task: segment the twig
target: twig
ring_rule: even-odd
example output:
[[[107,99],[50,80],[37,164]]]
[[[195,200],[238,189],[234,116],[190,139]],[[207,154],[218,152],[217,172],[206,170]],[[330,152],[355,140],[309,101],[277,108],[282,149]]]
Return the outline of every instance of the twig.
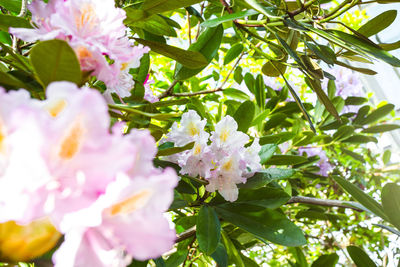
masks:
[[[300,8],[297,10],[291,12],[289,11],[287,12],[289,16],[289,17],[293,18],[297,15],[307,10],[313,3],[317,1],[318,0],[311,0],[303,4],[302,2],[301,4],[301,8]]]
[[[346,203],[350,203],[351,204],[352,202],[345,202],[337,200],[332,200],[320,199],[308,197],[298,196],[293,196],[286,204],[298,203],[309,204],[310,204],[322,206],[333,207],[347,208],[352,209],[359,212],[363,211],[355,207],[349,206],[351,205],[346,205]],[[358,203],[353,202],[356,206]]]
[[[26,15],[27,11],[27,0],[22,0],[21,3],[21,8],[20,13],[16,16],[20,17],[24,17]],[[12,48],[15,53],[19,52],[18,51],[18,38],[15,36],[13,36],[12,43]]]
[[[214,93],[216,92],[223,91],[223,88],[216,88],[218,89],[209,90],[205,90],[196,92],[182,93],[173,93],[168,96],[183,97],[194,96],[198,95]]]
[[[179,82],[176,80],[174,80],[167,90],[162,93],[158,98],[161,99],[172,95],[174,86]]]
[[[190,228],[179,235],[177,237],[175,241],[177,243],[178,243],[191,237],[195,235],[196,231],[196,226],[194,226]]]

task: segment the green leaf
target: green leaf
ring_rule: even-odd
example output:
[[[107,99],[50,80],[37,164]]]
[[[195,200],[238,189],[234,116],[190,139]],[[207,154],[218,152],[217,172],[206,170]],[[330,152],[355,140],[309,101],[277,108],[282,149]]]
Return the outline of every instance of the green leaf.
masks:
[[[200,250],[207,254],[207,255],[211,255],[217,248],[221,235],[221,226],[217,215],[213,207],[206,206],[202,206],[199,212],[197,217],[196,234],[199,245]]]
[[[378,141],[375,137],[358,134],[356,134],[346,139],[342,140],[343,143],[350,143],[359,144],[372,142],[377,143]]]
[[[238,125],[238,130],[247,133],[247,131],[251,125],[252,122],[254,117],[255,111],[255,107],[253,102],[251,101],[245,101],[238,108],[233,116]]]
[[[9,33],[4,31],[1,31],[0,29],[0,42],[6,44],[10,45],[12,44],[12,40]]]
[[[361,105],[368,101],[368,99],[364,97],[358,97],[350,96],[348,97],[347,97],[345,101],[345,105]]]
[[[228,256],[230,262],[235,263],[236,267],[245,267],[245,266],[239,252],[236,248],[229,236],[224,232],[226,231],[222,231],[221,236],[222,236],[222,240]]]
[[[141,9],[147,11],[145,12],[154,13],[160,13],[176,9],[190,6],[197,3],[202,2],[202,0],[146,0],[141,7]]]
[[[361,189],[348,181],[340,177],[337,176],[333,176],[334,180],[346,191],[355,199],[365,207],[376,215],[386,220],[387,220],[387,217],[383,210],[383,207],[370,196],[362,191]]]
[[[372,126],[368,128],[362,130],[363,133],[381,133],[389,131],[392,131],[400,128],[400,125],[394,124],[384,124],[380,125]]]
[[[388,164],[391,158],[391,150],[387,149],[389,150],[385,150],[382,157],[382,160],[385,165]]]
[[[200,24],[200,26],[205,27],[214,27],[226,22],[238,19],[249,16],[253,15],[258,14],[258,12],[253,10],[245,10],[247,11],[242,11],[235,13],[231,13],[233,14],[226,15],[213,19],[211,19],[207,20]]]
[[[237,43],[233,45],[227,52],[224,59],[224,65],[226,65],[233,61],[236,58],[241,54],[244,48],[244,47],[241,43]]]
[[[341,120],[337,110],[336,109],[336,108],[331,101],[324,91],[322,90],[321,83],[319,80],[315,80],[307,77],[305,79],[308,84],[310,84],[311,88],[313,88],[314,92],[317,94],[318,98],[325,107],[328,112],[332,115],[339,121]]]
[[[1,6],[8,10],[12,12],[19,13],[21,8],[21,4],[22,0],[0,0],[0,6]]]
[[[229,204],[226,204],[222,206],[216,206],[215,208],[218,214],[225,220],[232,223],[262,239],[266,239],[274,243],[286,246],[300,246],[306,243],[305,237],[300,229],[288,219],[285,215],[278,211],[269,209],[261,208],[257,206],[249,205],[240,205],[233,203]]]
[[[376,267],[376,265],[370,258],[361,248],[354,246],[348,246],[347,249],[347,251],[357,267]]]
[[[171,155],[185,151],[193,148],[194,144],[194,142],[191,142],[182,147],[174,147],[163,149],[158,151],[156,156],[158,157],[161,156],[166,156]]]
[[[276,151],[277,145],[275,144],[266,144],[262,146],[260,151],[259,153],[260,159],[260,163],[263,164],[269,160],[275,152]]]
[[[280,75],[285,73],[287,67],[288,66],[277,61],[276,62],[268,61],[262,66],[262,71],[264,75],[266,75],[270,77],[279,77]]]
[[[269,144],[280,144],[292,139],[293,138],[297,135],[296,134],[291,132],[284,132],[276,134],[261,136],[259,140],[260,145]]]
[[[168,36],[175,37],[177,36],[176,32],[173,27],[169,25],[167,21],[162,16],[158,15],[153,15],[151,16],[146,18],[142,20],[131,22],[131,20],[127,21],[126,22],[127,25],[133,27],[140,28],[146,31],[156,35],[163,36]]]
[[[306,157],[294,155],[274,155],[264,164],[271,165],[294,165],[306,162],[308,161]]]
[[[65,41],[59,40],[51,40],[40,42],[33,47],[30,53],[30,60],[35,73],[42,84],[46,87],[50,83],[54,81],[68,81],[73,82],[79,85],[82,79],[79,61],[73,49]]]
[[[250,97],[247,94],[240,90],[232,88],[228,88],[223,90],[223,94],[232,98],[234,98],[242,100],[249,100]]]
[[[384,211],[389,218],[389,221],[400,230],[400,187],[396,184],[392,183],[388,183],[383,187],[382,192],[382,203]]]
[[[397,14],[397,10],[388,10],[369,20],[357,30],[357,32],[367,37],[369,37],[376,34],[380,32],[391,25],[394,21],[396,18]]]
[[[212,255],[211,253],[211,256],[218,265],[218,266],[223,267],[227,267],[228,265],[228,255],[226,250],[223,244],[221,243],[219,243],[216,249]]]
[[[0,84],[6,86],[11,86],[19,89],[20,88],[26,88],[26,84],[21,81],[10,74],[5,72],[0,71]]]
[[[399,41],[392,43],[385,43],[379,44],[381,48],[387,51],[395,50],[399,48],[400,48],[400,39]]]
[[[286,203],[290,198],[290,197],[285,191],[280,188],[270,187],[265,187],[254,190],[255,189],[244,189],[242,188],[239,192],[239,196],[235,203],[240,204],[248,204],[262,207],[270,209],[275,209]]]
[[[351,136],[354,132],[354,127],[352,126],[346,125],[342,125],[344,126],[340,126],[337,131],[333,134],[333,141],[339,141],[347,138]]]
[[[7,32],[8,32],[10,27],[19,28],[33,28],[29,21],[23,18],[14,16],[12,15],[8,15],[0,14],[0,30]]]
[[[380,107],[373,111],[361,121],[361,124],[366,125],[364,124],[369,124],[373,123],[389,114],[394,108],[394,105],[392,104],[387,104],[385,105]]]
[[[143,45],[150,47],[152,51],[158,53],[175,60],[183,65],[188,68],[193,69],[197,69],[208,65],[208,61],[200,52],[196,51],[189,51],[176,47],[161,43],[153,41],[146,40],[135,38],[136,41]]]
[[[335,253],[331,254],[328,254],[320,256],[317,260],[312,263],[311,267],[335,267],[339,259],[339,256]]]
[[[254,87],[254,93],[258,107],[259,106],[263,111],[265,107],[266,94],[265,91],[265,85],[264,80],[261,74],[258,74],[255,80]]]
[[[222,26],[220,25],[214,28],[207,28],[199,37],[196,42],[191,45],[188,50],[193,51],[197,51],[201,53],[206,58],[208,63],[210,63],[217,53],[220,46],[224,30]],[[174,77],[178,80],[184,80],[189,78],[197,74],[205,68],[203,67],[196,69],[191,69],[187,68],[180,64],[176,64],[175,73]]]
[[[396,67],[400,67],[400,60],[387,52],[378,46],[374,44],[374,45],[357,36],[353,35],[343,32],[335,30],[331,30],[328,32],[330,32],[342,40],[348,43],[349,43],[354,47],[356,47],[378,59],[380,59],[391,65]]]
[[[268,17],[273,18],[280,18],[280,17],[275,15],[275,14],[272,12],[276,10],[276,7],[265,7],[260,4],[255,0],[244,0],[247,4],[255,10]]]
[[[347,64],[343,62],[335,60],[337,61],[333,62],[338,65],[342,66],[355,71],[368,75],[376,75],[377,73],[378,72],[365,68],[355,67]]]
[[[257,173],[253,176],[248,179],[247,180],[245,184],[238,184],[239,189],[240,188],[251,188],[255,189],[260,188],[275,180],[279,180],[291,178],[295,173],[295,170],[291,169],[269,168],[267,169]]]

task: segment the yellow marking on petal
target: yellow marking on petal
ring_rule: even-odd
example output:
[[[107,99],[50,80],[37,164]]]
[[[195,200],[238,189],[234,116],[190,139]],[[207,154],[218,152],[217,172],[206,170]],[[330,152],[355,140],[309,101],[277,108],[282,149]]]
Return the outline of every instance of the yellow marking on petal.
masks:
[[[232,164],[233,166],[231,158],[230,160],[224,163],[222,167],[224,169],[228,171],[232,169]]]
[[[193,151],[194,155],[199,155],[201,152],[201,145],[197,144],[195,144],[194,149],[194,153]]]
[[[83,128],[81,123],[75,123],[61,143],[60,149],[59,152],[59,156],[64,159],[70,159],[74,157],[78,152],[81,146],[83,137],[84,135],[84,128]]]
[[[76,48],[76,53],[79,60],[82,61],[88,58],[92,58],[92,54],[87,48],[83,46],[80,46]]]
[[[64,110],[67,105],[67,102],[65,100],[61,99],[60,99],[52,103],[46,107],[47,110],[52,117],[56,117],[57,116]]]
[[[225,130],[223,130],[220,136],[221,141],[226,142],[229,136],[229,132]]]
[[[84,5],[83,5],[78,14],[75,14],[75,23],[77,27],[78,30],[80,30],[86,26],[89,26],[89,29],[93,29],[96,25],[96,21],[97,17],[94,6],[90,4],[86,4]]]
[[[129,63],[122,63],[121,66],[121,70],[120,68],[121,71],[126,69],[129,65]]]
[[[0,152],[3,152],[4,150],[4,141],[6,137],[4,131],[4,129],[2,128],[4,128],[1,123],[1,120],[0,122]]]
[[[112,215],[125,214],[129,214],[142,207],[147,203],[149,199],[152,194],[151,192],[147,190],[143,190],[124,200],[114,205],[110,208],[110,214]]]
[[[199,134],[200,132],[199,130],[194,123],[190,123],[189,128],[189,132],[191,136],[194,136]]]

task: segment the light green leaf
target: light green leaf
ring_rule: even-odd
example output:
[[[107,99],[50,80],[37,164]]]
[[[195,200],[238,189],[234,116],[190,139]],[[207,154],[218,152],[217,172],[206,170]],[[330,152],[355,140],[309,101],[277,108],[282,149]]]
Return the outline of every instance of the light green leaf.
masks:
[[[382,192],[382,203],[384,211],[389,218],[389,221],[396,227],[400,230],[400,187],[396,184],[392,183],[388,183],[383,187]]]
[[[19,28],[33,28],[29,21],[23,18],[10,15],[0,14],[0,30],[7,32],[8,32],[10,27]]]
[[[245,101],[238,108],[233,116],[238,125],[238,130],[243,132],[246,133],[249,128],[254,117],[255,111],[255,107],[253,102],[251,101]]]
[[[224,59],[224,65],[226,65],[228,64],[236,58],[241,54],[244,48],[242,44],[241,43],[237,43],[233,45],[227,52]]]
[[[391,25],[394,21],[396,18],[397,14],[397,10],[388,10],[369,20],[357,30],[357,32],[367,37],[369,37],[376,34],[380,32]]]
[[[213,19],[211,19],[207,20],[200,24],[200,26],[205,27],[214,27],[226,22],[242,18],[244,17],[253,15],[258,14],[258,12],[253,10],[245,10],[247,11],[242,11],[235,13],[231,13],[233,14],[226,15]]]
[[[145,12],[154,13],[160,13],[176,9],[190,6],[197,3],[202,2],[202,0],[146,0],[141,7],[141,9],[147,11]]]

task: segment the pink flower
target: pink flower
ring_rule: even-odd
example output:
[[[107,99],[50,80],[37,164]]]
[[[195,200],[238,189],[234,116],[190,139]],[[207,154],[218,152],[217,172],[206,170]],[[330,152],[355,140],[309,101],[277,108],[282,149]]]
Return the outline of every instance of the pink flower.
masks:
[[[148,74],[144,83],[145,91],[144,99],[150,102],[151,103],[158,102],[159,100],[154,94],[150,87],[150,85],[154,83],[154,81],[153,80],[149,80],[149,76]]]
[[[194,146],[191,150],[187,152],[182,155],[182,160],[180,164],[181,168],[180,174],[186,174],[190,176],[195,177],[199,176],[205,178],[210,178],[211,174],[211,170],[215,167],[213,163],[214,156],[212,152],[206,142],[200,140],[195,142]]]
[[[34,0],[29,6],[32,16],[32,20],[36,27],[33,29],[10,28],[10,33],[25,41],[46,40],[57,38],[67,41],[74,50],[80,62],[82,71],[92,71],[91,75],[95,76],[109,87],[111,91],[115,91],[116,86],[125,82],[119,80],[125,78],[121,72],[124,71],[124,66],[128,64],[136,66],[143,54],[148,52],[148,48],[138,47],[134,47],[126,35],[126,28],[123,23],[126,16],[122,9],[116,8],[113,0],[104,0],[100,1],[92,0],[50,0],[48,4],[44,4],[42,1]],[[130,90],[133,86],[122,90],[123,97],[130,94]],[[107,61],[105,55],[113,62],[112,64]]]
[[[129,261],[123,252],[126,251],[128,255],[140,260],[157,257],[172,248],[175,238],[175,232],[170,228],[167,220],[163,217],[162,212],[167,210],[173,199],[173,189],[177,183],[177,177],[174,171],[167,168],[163,173],[154,174],[148,177],[129,177],[121,173],[115,181],[109,185],[105,193],[89,208],[76,213],[67,215],[61,229],[66,232],[66,241],[55,254],[53,258],[56,266],[126,266]],[[86,227],[82,227],[82,221],[87,223]],[[67,258],[69,262],[65,264]]]
[[[303,147],[299,148],[299,154],[303,154],[304,153],[309,157],[315,156],[319,156],[320,159],[317,164],[320,169],[321,170],[317,173],[320,175],[327,176],[329,172],[333,169],[333,167],[329,162],[328,158],[325,152],[322,148],[318,147],[312,148],[314,147]]]

